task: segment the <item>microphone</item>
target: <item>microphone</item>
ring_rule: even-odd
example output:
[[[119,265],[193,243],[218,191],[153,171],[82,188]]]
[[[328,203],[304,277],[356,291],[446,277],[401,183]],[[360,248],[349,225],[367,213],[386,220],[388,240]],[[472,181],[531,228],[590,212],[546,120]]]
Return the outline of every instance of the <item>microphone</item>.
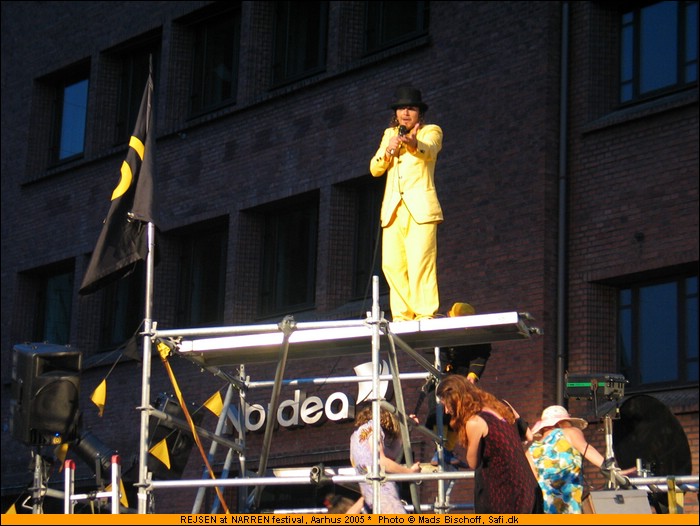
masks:
[[[401,136],[405,136],[408,131],[407,129],[404,125],[400,125],[398,129],[398,135]],[[394,148],[388,153],[393,156],[395,152]],[[398,148],[400,149],[402,145],[403,144],[399,144]]]

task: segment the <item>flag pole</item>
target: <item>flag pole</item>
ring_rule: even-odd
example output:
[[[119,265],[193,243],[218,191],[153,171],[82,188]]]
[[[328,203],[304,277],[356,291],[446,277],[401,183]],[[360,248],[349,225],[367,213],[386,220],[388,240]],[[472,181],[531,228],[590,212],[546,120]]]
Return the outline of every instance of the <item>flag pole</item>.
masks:
[[[154,256],[155,240],[155,224],[150,220],[147,224],[147,247],[144,312],[144,317],[141,408],[139,458],[139,482],[137,498],[138,504],[137,513],[142,514],[148,513],[148,504],[149,494],[147,486],[148,472],[147,460],[148,456],[149,430],[149,420],[151,412],[150,398],[151,380],[151,345],[152,323],[153,287],[155,260]],[[151,134],[152,124],[150,120],[153,114],[152,109],[152,95],[153,89],[148,89],[146,133],[149,140],[155,141]],[[149,54],[149,83],[152,83],[153,67],[153,57]]]
[[[147,514],[148,503],[147,478],[148,474],[147,467],[149,432],[150,402],[151,345],[152,320],[153,280],[154,262],[155,228],[153,222],[148,222],[147,238],[148,250],[146,264],[145,311],[143,341],[141,412],[141,420],[139,472],[138,503],[138,514]]]

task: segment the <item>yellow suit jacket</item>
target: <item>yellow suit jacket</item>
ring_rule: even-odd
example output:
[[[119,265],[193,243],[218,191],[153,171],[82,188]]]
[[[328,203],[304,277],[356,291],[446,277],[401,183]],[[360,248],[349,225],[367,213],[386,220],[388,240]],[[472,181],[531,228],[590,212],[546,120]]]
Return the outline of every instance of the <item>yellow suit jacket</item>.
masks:
[[[370,172],[372,176],[379,177],[386,173],[387,178],[380,216],[381,226],[385,227],[390,222],[396,208],[402,199],[416,223],[443,222],[443,215],[434,182],[434,172],[438,154],[442,147],[443,132],[439,126],[431,124],[419,127],[417,134],[417,151],[412,154],[405,148],[401,148],[399,155],[387,162],[383,157],[390,139],[398,133],[397,127],[387,128],[384,132],[379,148],[370,163]]]

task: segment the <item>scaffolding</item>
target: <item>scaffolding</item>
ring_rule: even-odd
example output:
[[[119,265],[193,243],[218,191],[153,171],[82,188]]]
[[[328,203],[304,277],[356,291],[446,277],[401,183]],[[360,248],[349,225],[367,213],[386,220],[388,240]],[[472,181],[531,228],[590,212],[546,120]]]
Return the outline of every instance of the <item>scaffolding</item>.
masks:
[[[342,485],[372,483],[375,496],[380,494],[380,485],[389,482],[409,482],[411,501],[406,510],[418,513],[446,513],[464,507],[450,503],[450,494],[456,480],[474,479],[474,470],[447,470],[444,461],[441,411],[437,411],[438,433],[414,422],[405,407],[402,381],[413,380],[438,383],[443,376],[439,360],[441,347],[474,345],[501,341],[526,340],[540,333],[526,312],[506,312],[392,323],[384,319],[378,303],[378,284],[375,276],[373,306],[366,319],[322,322],[297,322],[289,315],[278,324],[175,330],[152,330],[144,334],[149,350],[154,343],[162,357],[178,355],[228,383],[216,429],[212,432],[196,425],[188,415],[184,403],[181,407],[188,418],[184,421],[147,403],[142,403],[142,444],[148,444],[148,422],[151,417],[184,431],[211,439],[206,465],[214,458],[219,446],[228,449],[218,479],[210,469],[204,469],[200,480],[155,480],[147,469],[138,484],[138,513],[152,513],[154,492],[161,489],[198,488],[191,513],[229,513],[221,491],[225,487],[239,488],[238,513],[262,513],[259,506],[264,487],[330,483]],[[272,469],[274,476],[268,475],[268,462],[282,385],[370,382],[373,419],[377,423],[381,409],[395,413],[400,423],[404,463],[413,464],[410,431],[421,433],[434,443],[439,454],[440,466],[409,474],[389,474],[382,471],[379,465],[379,433],[373,433],[373,463],[367,475],[359,475],[351,468],[337,470],[320,465],[309,468],[292,468],[283,476],[280,469]],[[73,465],[66,464],[65,492],[47,489],[42,460],[39,456],[36,463],[33,493],[34,513],[42,513],[41,502],[44,496],[63,498],[65,513],[74,513],[75,503],[82,500],[102,501],[111,499],[111,513],[128,511],[120,507],[121,468],[118,456],[112,459],[111,490],[82,494],[74,494]],[[288,360],[364,356],[371,352],[371,375],[284,379]],[[257,472],[252,474],[246,469],[246,394],[250,388],[272,388]],[[676,505],[678,494],[698,491],[697,476],[645,476],[626,479],[631,486],[648,493],[669,492],[669,513],[682,513],[682,505]],[[245,364],[276,363],[275,379],[251,382],[245,373]],[[423,481],[437,481],[437,495],[433,504],[422,503],[417,486]],[[403,351],[420,366],[421,372],[399,372],[397,349]],[[391,404],[382,397],[381,382],[392,382],[395,403]],[[203,511],[205,493],[211,487],[219,497],[208,512]],[[612,456],[611,429],[606,422],[606,456]],[[230,423],[238,434],[237,440],[224,436],[224,429]],[[150,370],[144,365],[144,393],[150,389]],[[376,499],[372,513],[381,514],[381,499]],[[275,510],[307,514],[320,510]],[[425,357],[426,350],[434,351],[433,362]],[[143,460],[149,453],[143,445],[140,452]],[[234,367],[238,372],[233,375],[225,369]]]
[[[527,313],[505,312],[388,323],[379,307],[378,280],[375,276],[373,286],[373,305],[365,320],[346,320],[322,322],[297,322],[290,316],[275,324],[175,330],[153,330],[150,337],[160,347],[195,364],[229,383],[224,399],[224,408],[219,417],[208,455],[212,459],[219,445],[229,447],[220,478],[207,477],[206,469],[201,480],[165,481],[146,479],[140,488],[140,503],[147,507],[154,490],[179,487],[199,487],[192,513],[201,513],[205,489],[232,486],[251,491],[243,494],[245,505],[239,512],[254,512],[258,510],[262,491],[265,486],[296,484],[317,484],[321,480],[341,484],[372,483],[375,495],[379,494],[380,485],[388,481],[409,482],[412,502],[408,509],[426,511],[418,496],[417,483],[423,480],[438,480],[438,496],[432,508],[436,513],[444,513],[450,510],[449,492],[455,480],[473,478],[474,471],[444,470],[442,432],[437,434],[410,419],[404,403],[402,379],[439,380],[443,374],[439,368],[439,347],[462,346],[510,340],[527,340],[540,331],[530,325],[531,318]],[[278,413],[281,386],[328,380],[343,382],[372,381],[371,401],[374,421],[378,421],[381,407],[396,414],[400,424],[404,462],[413,464],[409,431],[419,432],[435,442],[442,464],[438,470],[427,470],[414,474],[385,474],[379,467],[379,433],[374,434],[372,467],[366,476],[338,473],[328,469],[313,468],[298,476],[266,477],[275,421],[273,417],[267,418],[257,472],[252,476],[247,476],[244,415],[247,390],[256,385],[272,387],[268,410],[270,416]],[[371,376],[284,380],[288,360],[359,356],[371,355]],[[252,384],[245,376],[245,364],[276,363],[274,381]],[[420,366],[422,372],[401,374],[396,349],[401,350]],[[381,398],[381,382],[392,381],[395,406]],[[235,442],[222,440],[221,434],[229,420],[239,435]],[[381,353],[386,353],[390,374],[383,374]],[[237,455],[239,476],[228,478]],[[435,352],[435,360],[431,361],[420,350]],[[153,415],[153,408],[148,404],[140,409]],[[373,513],[381,513],[381,504],[377,501]],[[239,374],[228,373],[225,368],[237,368]],[[218,501],[210,512],[219,512]]]

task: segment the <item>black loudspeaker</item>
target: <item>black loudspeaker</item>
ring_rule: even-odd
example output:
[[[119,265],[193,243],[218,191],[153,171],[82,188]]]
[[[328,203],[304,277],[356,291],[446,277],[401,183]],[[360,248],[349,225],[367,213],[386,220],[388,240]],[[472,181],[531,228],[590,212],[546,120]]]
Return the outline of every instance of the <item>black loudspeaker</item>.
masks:
[[[68,346],[39,343],[18,344],[13,347],[12,376],[12,399],[10,403],[10,431],[12,436],[27,445],[35,446],[56,445],[72,441],[78,436],[80,417],[79,402],[82,353]]]
[[[187,463],[194,441],[185,416],[178,401],[169,395],[160,394],[153,407],[171,417],[175,421],[161,420],[151,415],[149,422],[149,450],[164,439],[166,440],[170,463],[170,469],[162,462],[150,453],[147,460],[147,466],[152,475],[154,480],[176,480],[181,478]],[[198,426],[203,418],[202,411],[195,413],[196,406],[191,405],[188,409],[194,423]]]

